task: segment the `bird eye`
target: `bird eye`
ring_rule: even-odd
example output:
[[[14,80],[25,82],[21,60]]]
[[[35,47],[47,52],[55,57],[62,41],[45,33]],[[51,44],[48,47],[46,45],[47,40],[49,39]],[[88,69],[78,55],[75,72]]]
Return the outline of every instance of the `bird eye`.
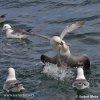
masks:
[[[61,42],[61,45],[63,45],[63,42]]]

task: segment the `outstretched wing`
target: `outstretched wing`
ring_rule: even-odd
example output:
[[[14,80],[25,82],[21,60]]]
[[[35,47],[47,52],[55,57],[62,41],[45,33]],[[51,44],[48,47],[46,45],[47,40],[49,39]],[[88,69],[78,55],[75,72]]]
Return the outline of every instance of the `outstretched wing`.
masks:
[[[63,31],[62,32],[60,36],[60,37],[62,40],[65,36],[66,35],[70,32],[71,32],[81,27],[84,23],[83,21],[78,21],[71,24],[72,25],[67,25]]]
[[[28,35],[30,35],[42,38],[47,40],[50,41],[50,38],[48,36],[37,34],[32,32]]]
[[[55,57],[52,58],[45,55],[41,55],[41,61],[44,63],[48,63],[49,62],[50,63],[57,64]]]

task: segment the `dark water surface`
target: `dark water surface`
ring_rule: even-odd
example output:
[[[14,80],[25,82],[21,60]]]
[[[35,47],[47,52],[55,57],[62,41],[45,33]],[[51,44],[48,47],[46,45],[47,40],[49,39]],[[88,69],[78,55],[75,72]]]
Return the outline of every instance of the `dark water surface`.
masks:
[[[87,79],[90,83],[91,84],[89,89],[85,91],[80,92],[75,90],[71,87],[72,81],[67,81],[63,82],[55,80],[44,75],[41,72],[43,68],[42,64],[40,62],[40,56],[45,53],[49,54],[53,57],[53,51],[50,45],[46,40],[35,38],[30,37],[29,40],[23,40],[7,39],[5,35],[1,32],[1,28],[0,31],[0,100],[54,100],[100,100],[100,96],[98,99],[93,98],[77,99],[76,96],[79,95],[88,95],[99,96],[100,94],[100,0],[0,0],[0,15],[3,14],[7,14],[7,23],[8,23],[19,28],[32,28],[33,32],[35,32],[38,34],[44,34],[49,36],[58,35],[59,35],[64,28],[67,24],[74,21],[81,20],[85,21],[85,25],[80,29],[72,33],[65,37],[65,41],[70,42],[72,45],[71,50],[72,54],[77,55],[85,53],[88,54],[91,60],[91,73],[86,77]],[[2,88],[8,74],[7,69],[8,69],[11,64],[16,70],[16,75],[19,80],[22,80],[24,85],[26,89],[25,94],[28,95],[23,97],[25,98],[9,98],[5,96],[4,98],[4,96]]]

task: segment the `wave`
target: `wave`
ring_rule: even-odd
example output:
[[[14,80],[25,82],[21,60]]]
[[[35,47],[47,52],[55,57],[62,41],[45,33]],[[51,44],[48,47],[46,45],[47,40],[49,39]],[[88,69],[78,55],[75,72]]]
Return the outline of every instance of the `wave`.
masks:
[[[53,79],[64,81],[66,79],[72,78],[74,74],[74,73],[71,68],[65,67],[67,66],[59,67],[55,64],[47,63],[46,63],[43,69],[43,73],[44,73],[48,76],[55,78]]]

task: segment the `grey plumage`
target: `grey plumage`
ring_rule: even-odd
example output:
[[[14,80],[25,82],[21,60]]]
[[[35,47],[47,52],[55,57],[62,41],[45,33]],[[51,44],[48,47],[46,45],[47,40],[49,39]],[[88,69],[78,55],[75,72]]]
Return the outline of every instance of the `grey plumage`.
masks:
[[[3,89],[7,92],[9,93],[10,92],[19,92],[26,89],[23,88],[23,87],[22,83],[20,81],[16,80],[13,80],[5,82]]]
[[[81,63],[83,64],[83,68],[86,69],[90,69],[90,61],[88,57],[89,56],[84,55],[78,56],[73,56],[67,57],[69,56],[64,56],[60,55],[60,58],[62,63],[61,64],[63,64],[67,66],[68,68],[68,66],[71,67],[76,67],[80,66],[80,62]],[[60,64],[59,60],[59,57],[57,55],[53,57],[52,58],[45,55],[41,55],[41,61],[44,63],[49,62],[55,64],[59,64],[57,65],[60,66],[62,65],[59,65]]]
[[[61,40],[62,39],[69,33],[76,30],[81,27],[84,23],[83,21],[76,21],[78,22],[71,23],[71,24],[66,26],[64,30],[62,32],[60,36]]]

